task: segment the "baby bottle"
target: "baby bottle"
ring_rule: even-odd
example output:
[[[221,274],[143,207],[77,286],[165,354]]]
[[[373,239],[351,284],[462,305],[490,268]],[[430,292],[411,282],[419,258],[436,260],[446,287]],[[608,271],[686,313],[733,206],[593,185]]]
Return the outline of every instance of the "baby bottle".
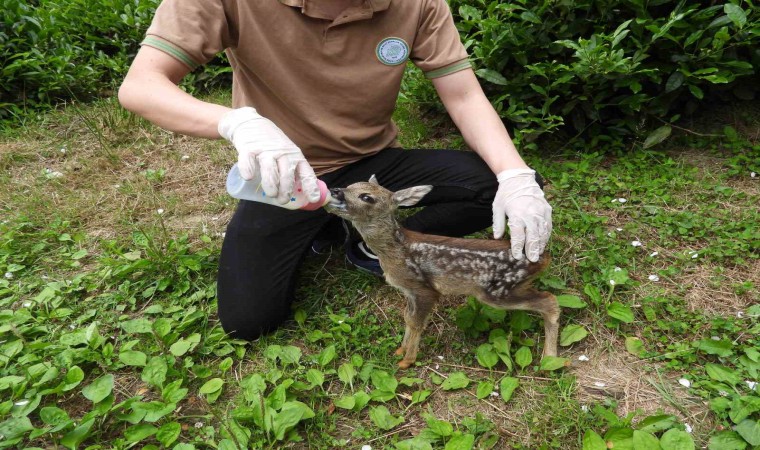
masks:
[[[226,189],[231,196],[235,198],[265,203],[293,210],[297,209],[306,210],[316,210],[322,207],[328,202],[330,197],[326,184],[322,180],[317,180],[320,192],[320,199],[316,202],[310,203],[301,187],[300,181],[296,180],[293,193],[289,202],[285,204],[278,203],[276,198],[268,196],[262,190],[260,174],[256,172],[251,180],[245,180],[240,174],[237,164],[234,164],[228,174],[226,184]]]

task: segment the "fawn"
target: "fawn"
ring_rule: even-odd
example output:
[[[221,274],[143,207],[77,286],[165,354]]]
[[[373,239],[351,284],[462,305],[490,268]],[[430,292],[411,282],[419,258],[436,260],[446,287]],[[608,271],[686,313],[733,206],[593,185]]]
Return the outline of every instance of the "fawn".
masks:
[[[413,206],[432,190],[432,186],[418,186],[392,192],[380,186],[373,174],[368,182],[355,183],[343,189],[335,188],[330,190],[332,198],[326,206],[328,211],[350,221],[378,258],[388,283],[402,291],[408,301],[404,315],[406,327],[402,344],[395,354],[404,356],[398,367],[405,369],[415,362],[421,336],[431,312],[441,295],[469,295],[494,308],[536,311],[543,316],[545,328],[544,356],[556,356],[559,310],[556,298],[550,293],[537,290],[531,286],[532,279],[549,265],[550,258],[545,254],[535,264],[525,258],[518,260],[512,256],[509,241],[455,238],[424,234],[405,229],[397,222],[395,211],[400,206]]]

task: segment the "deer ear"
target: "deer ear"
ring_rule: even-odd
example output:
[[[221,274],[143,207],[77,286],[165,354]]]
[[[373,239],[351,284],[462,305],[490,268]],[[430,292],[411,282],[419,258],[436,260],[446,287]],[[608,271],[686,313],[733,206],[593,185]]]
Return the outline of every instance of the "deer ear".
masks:
[[[377,185],[379,185],[379,183],[375,175],[374,174],[370,176],[369,183]]]
[[[430,185],[424,185],[422,186],[417,186],[401,190],[394,193],[392,199],[396,206],[413,206],[419,202],[423,198],[434,188]]]

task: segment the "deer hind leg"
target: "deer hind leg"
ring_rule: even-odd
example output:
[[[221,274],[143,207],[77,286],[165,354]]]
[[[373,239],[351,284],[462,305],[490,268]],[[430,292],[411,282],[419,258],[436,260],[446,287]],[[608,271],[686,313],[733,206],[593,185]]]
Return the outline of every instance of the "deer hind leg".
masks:
[[[497,308],[513,310],[524,310],[537,312],[541,314],[544,320],[545,338],[543,356],[557,356],[558,322],[560,313],[560,309],[555,296],[547,292],[539,291],[529,286],[517,286],[504,297],[499,298],[492,296],[488,296],[488,304]]]
[[[428,319],[439,297],[438,293],[432,291],[421,293],[406,292],[407,304],[404,315],[405,321],[405,334],[400,348],[394,353],[397,355],[404,355],[403,359],[398,363],[399,368],[406,369],[415,363],[418,351],[422,333],[426,327]]]

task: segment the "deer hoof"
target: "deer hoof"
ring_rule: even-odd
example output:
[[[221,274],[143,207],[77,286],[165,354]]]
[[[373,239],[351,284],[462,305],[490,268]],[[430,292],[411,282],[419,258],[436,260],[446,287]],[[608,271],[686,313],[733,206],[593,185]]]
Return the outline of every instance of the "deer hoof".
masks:
[[[403,360],[402,360],[398,363],[398,367],[401,369],[406,369],[410,367],[414,364],[414,361],[409,361],[405,359]]]

